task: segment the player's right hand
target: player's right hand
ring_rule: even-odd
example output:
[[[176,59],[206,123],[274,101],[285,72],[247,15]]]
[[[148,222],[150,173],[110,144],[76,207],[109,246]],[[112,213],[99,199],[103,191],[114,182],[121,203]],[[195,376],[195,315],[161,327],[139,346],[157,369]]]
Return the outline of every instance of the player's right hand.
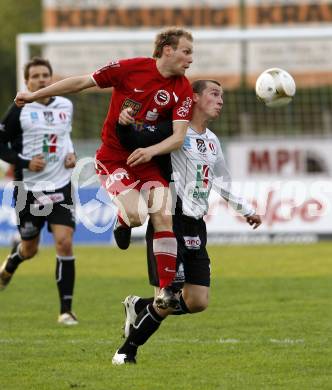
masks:
[[[128,107],[121,111],[118,122],[122,125],[126,126],[127,125],[134,123],[135,121],[134,117],[132,115],[133,111],[132,108]]]
[[[30,103],[34,101],[33,97],[33,93],[27,92],[18,92],[14,100],[15,104],[19,107],[23,107],[26,103]]]
[[[29,170],[35,172],[39,172],[43,170],[46,164],[46,162],[43,155],[41,154],[34,156],[31,160],[29,164]]]

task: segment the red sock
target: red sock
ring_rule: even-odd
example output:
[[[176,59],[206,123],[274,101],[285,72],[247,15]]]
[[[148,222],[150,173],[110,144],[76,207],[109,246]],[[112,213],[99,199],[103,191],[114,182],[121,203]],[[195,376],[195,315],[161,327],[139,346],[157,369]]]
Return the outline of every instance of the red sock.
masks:
[[[153,246],[153,251],[156,258],[159,280],[159,285],[161,289],[171,284],[176,274],[177,243],[174,233],[170,231],[163,231],[154,233]]]

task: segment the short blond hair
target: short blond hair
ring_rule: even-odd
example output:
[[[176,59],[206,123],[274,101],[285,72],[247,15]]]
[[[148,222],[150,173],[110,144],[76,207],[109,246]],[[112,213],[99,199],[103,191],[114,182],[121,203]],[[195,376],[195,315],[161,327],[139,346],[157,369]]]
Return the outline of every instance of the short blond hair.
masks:
[[[154,49],[153,56],[155,58],[161,58],[164,46],[171,45],[174,50],[177,48],[180,38],[183,37],[187,39],[192,42],[193,38],[191,33],[181,28],[171,27],[161,32],[156,36]]]

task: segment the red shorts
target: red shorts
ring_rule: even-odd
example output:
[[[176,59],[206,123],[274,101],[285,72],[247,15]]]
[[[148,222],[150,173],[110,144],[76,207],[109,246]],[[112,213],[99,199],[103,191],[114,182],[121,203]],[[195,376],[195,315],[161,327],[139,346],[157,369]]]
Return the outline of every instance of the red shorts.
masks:
[[[109,160],[106,156],[102,156],[107,148],[104,144],[97,152],[96,157],[96,171],[104,188],[112,195],[117,195],[130,189],[142,190],[147,190],[160,187],[168,187],[169,185],[168,181],[164,179],[157,164],[153,161],[136,166],[131,168],[126,164],[126,160],[113,160],[115,152],[112,156],[112,160]]]

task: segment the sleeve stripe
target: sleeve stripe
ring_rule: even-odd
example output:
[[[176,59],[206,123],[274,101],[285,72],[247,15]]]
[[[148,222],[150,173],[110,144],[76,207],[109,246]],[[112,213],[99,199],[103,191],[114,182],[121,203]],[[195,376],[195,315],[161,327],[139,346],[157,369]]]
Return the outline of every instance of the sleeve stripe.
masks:
[[[92,73],[90,76],[91,79],[98,88],[99,86]]]

